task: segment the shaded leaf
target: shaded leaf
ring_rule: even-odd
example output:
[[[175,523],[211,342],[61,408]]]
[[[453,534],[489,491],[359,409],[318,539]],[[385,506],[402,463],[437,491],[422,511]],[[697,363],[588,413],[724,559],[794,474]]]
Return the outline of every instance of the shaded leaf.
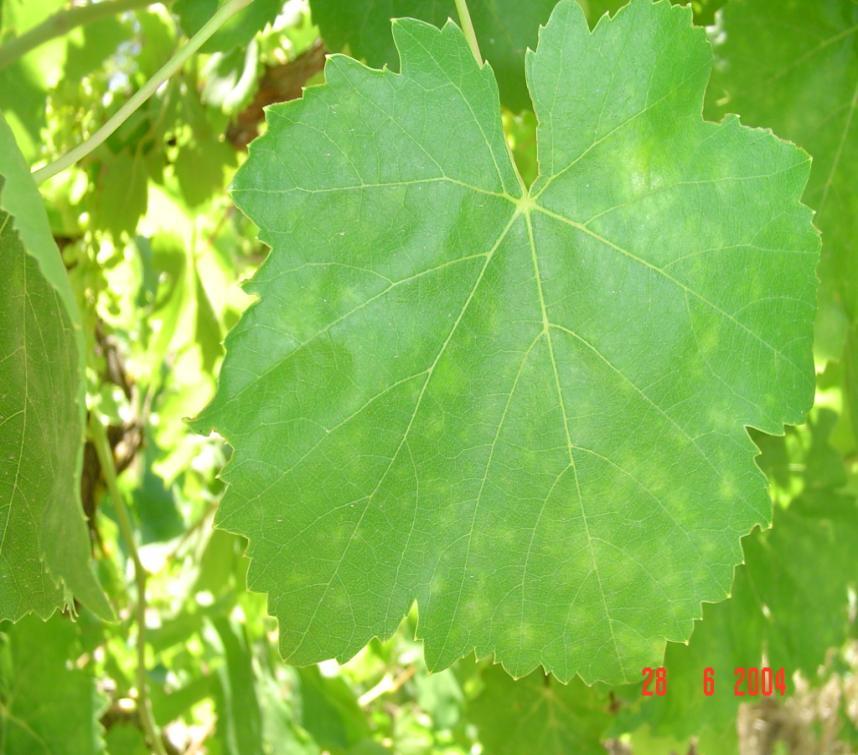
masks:
[[[243,628],[235,625],[226,618],[217,617],[212,622],[222,643],[226,663],[218,672],[219,692],[217,696],[218,730],[224,753],[231,755],[252,755],[263,752],[261,735],[262,731],[261,713],[255,690],[251,654]]]
[[[316,666],[299,671],[301,683],[301,723],[323,750],[344,751],[369,738],[370,731],[363,713],[359,707],[354,693],[344,679],[337,677],[323,677]]]
[[[79,315],[58,249],[52,238],[42,201],[5,122],[0,119],[0,251],[4,264],[4,274],[0,280],[0,319],[5,325],[0,331],[0,550],[0,618],[17,619],[31,610],[43,618],[70,602],[72,594],[105,619],[113,614],[89,566],[90,546],[79,495],[84,426],[83,341],[79,326]]]
[[[858,193],[858,62],[858,4],[851,0],[822,0],[810,3],[799,0],[731,0],[723,12],[723,32],[716,47],[718,61],[707,101],[707,111],[719,118],[724,112],[737,112],[751,125],[770,127],[808,150],[815,159],[804,200],[817,211],[815,222],[823,232],[822,276],[824,306],[831,306],[840,300],[854,323],[858,321]]]
[[[567,753],[600,754],[606,752],[602,742],[611,719],[609,696],[605,690],[587,686],[577,678],[567,685],[556,683],[538,671],[516,682],[498,667],[490,667],[481,675],[485,687],[480,694],[468,707],[468,717],[478,728],[485,755],[515,755],[526,752],[537,752],[543,755],[563,755]]]

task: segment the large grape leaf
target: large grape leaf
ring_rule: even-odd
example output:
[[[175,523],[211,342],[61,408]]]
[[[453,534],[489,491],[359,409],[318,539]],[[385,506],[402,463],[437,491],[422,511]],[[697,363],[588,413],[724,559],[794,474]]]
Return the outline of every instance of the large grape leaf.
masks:
[[[796,142],[811,153],[814,163],[804,200],[817,211],[815,221],[823,235],[823,251],[820,271],[823,283],[821,302],[840,302],[854,322],[858,322],[858,178],[858,4],[852,0],[731,0],[723,11],[723,32],[716,50],[719,59],[707,102],[707,111],[718,118],[725,112],[738,112],[749,124],[772,127],[781,135]]]
[[[249,288],[261,298],[231,333],[217,396],[196,425],[217,428],[235,448],[218,523],[249,538],[249,587],[269,593],[269,609],[279,618],[281,652],[294,663],[349,657],[374,635],[390,635],[416,598],[429,668],[443,667],[471,650],[494,655],[516,676],[542,665],[564,681],[579,673],[586,681],[630,679],[663,653],[665,639],[686,640],[703,602],[724,599],[741,556],[740,536],[770,520],[770,504],[745,425],[776,433],[801,419],[814,394],[810,348],[818,241],[809,210],[798,203],[810,169],[807,155],[765,132],[746,129],[734,117],[713,125],[700,117],[712,52],[687,9],[638,0],[591,32],[577,4],[560,2],[526,64],[538,125],[540,176],[529,190],[519,184],[504,142],[492,70],[477,66],[459,29],[403,20],[393,25],[403,73],[373,71],[341,55],[328,60],[325,86],[309,90],[302,100],[269,109],[269,129],[235,179],[234,196],[273,251]]]
[[[99,719],[106,703],[96,688],[91,661],[83,667],[74,663],[82,654],[78,628],[64,616],[56,616],[46,623],[35,617],[28,617],[0,634],[0,752],[13,754],[36,753],[48,755],[95,755],[104,751],[103,732]]]
[[[347,0],[311,0],[313,18],[329,47],[336,50],[348,47],[354,56],[365,59],[372,66],[397,66],[398,56],[391,30],[391,18],[412,17],[440,26],[449,18],[457,18],[454,0],[368,0],[358,3]],[[530,0],[526,3],[515,0],[469,0],[468,5],[482,54],[493,67],[504,104],[516,111],[531,107],[524,75],[523,62],[526,49],[535,47],[539,25],[547,20],[557,0]]]
[[[15,619],[32,610],[44,619],[75,596],[105,619],[113,614],[90,568],[89,538],[80,502],[80,466],[82,462],[84,416],[83,347],[76,304],[37,189],[4,121],[0,118],[0,256],[4,264],[0,284],[0,502],[0,618]]]

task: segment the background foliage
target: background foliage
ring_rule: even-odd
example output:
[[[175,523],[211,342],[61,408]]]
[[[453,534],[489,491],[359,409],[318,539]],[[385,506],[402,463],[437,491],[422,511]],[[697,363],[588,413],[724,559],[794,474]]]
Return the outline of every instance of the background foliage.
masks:
[[[358,4],[331,0],[256,0],[229,21],[109,139],[75,166],[42,184],[43,211],[27,169],[49,163],[97,129],[217,11],[218,0],[177,0],[173,4],[112,0],[110,12],[72,29],[54,29],[46,42],[19,57],[3,51],[76,4],[60,0],[1,0],[0,13],[0,257],[0,522],[0,753],[144,753],[153,750],[140,706],[149,707],[164,751],[189,753],[574,752],[709,752],[854,751],[858,745],[855,620],[858,538],[858,226],[858,4],[852,0],[698,0],[691,5],[715,48],[716,64],[704,112],[713,121],[730,112],[796,143],[814,158],[805,199],[824,240],[815,335],[816,404],[807,423],[777,438],[754,433],[775,508],[773,529],[748,534],[730,599],[706,606],[688,644],[669,644],[664,664],[670,672],[667,697],[642,698],[639,686],[563,685],[538,671],[518,681],[487,661],[465,659],[441,673],[427,673],[412,613],[391,640],[371,642],[350,661],[295,668],[279,659],[276,624],[266,613],[265,597],[246,590],[245,541],[212,525],[225,486],[219,477],[231,451],[221,439],[196,434],[185,420],[198,415],[214,395],[226,335],[253,300],[241,287],[268,254],[251,222],[235,208],[227,190],[251,140],[266,129],[263,108],[323,81],[324,53],[346,51],[374,66],[398,67],[389,32],[390,16],[414,15],[438,24],[455,14],[454,2],[377,1]],[[499,75],[505,130],[525,179],[535,176],[535,122],[521,75],[523,49],[533,45],[554,4],[472,0],[471,8],[482,51]],[[731,669],[764,661],[789,670],[788,700],[734,698]],[[723,685],[712,699],[701,694],[701,673],[710,665]],[[582,1],[591,23],[623,2]],[[145,639],[139,641],[142,573],[146,572]],[[128,529],[140,547],[128,548]]]

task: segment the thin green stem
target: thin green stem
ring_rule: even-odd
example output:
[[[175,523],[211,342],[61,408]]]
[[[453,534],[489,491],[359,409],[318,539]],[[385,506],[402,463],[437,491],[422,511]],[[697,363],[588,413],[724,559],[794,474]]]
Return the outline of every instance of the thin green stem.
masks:
[[[145,626],[146,606],[146,588],[147,576],[138,552],[130,516],[123,496],[118,486],[113,454],[104,425],[93,411],[90,423],[90,435],[98,457],[112,503],[117,515],[120,532],[125,542],[134,567],[134,575],[137,591],[136,613],[137,633],[137,662],[138,712],[143,729],[153,753],[157,755],[166,755],[158,728],[153,716],[148,693],[145,652],[146,636]]]
[[[159,0],[108,0],[61,10],[26,32],[9,40],[0,46],[0,70],[12,64],[21,57],[35,48],[55,38],[63,36],[78,27],[128,11],[135,10],[152,4]],[[173,0],[160,0],[168,5]]]
[[[482,65],[483,59],[481,54],[466,0],[455,0],[455,4],[462,29],[474,56],[478,63]]]
[[[250,4],[251,0],[230,0],[219,8],[197,33],[148,81],[120,107],[114,115],[90,137],[55,161],[33,172],[33,177],[36,183],[41,183],[71,166],[97,148],[113,133],[166,81],[175,74],[195,52],[231,17],[240,10]]]

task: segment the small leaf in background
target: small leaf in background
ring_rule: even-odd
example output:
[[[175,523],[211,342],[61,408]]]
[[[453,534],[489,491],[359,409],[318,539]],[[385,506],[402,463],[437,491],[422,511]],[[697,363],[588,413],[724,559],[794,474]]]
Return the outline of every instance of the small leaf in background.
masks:
[[[711,117],[720,117],[727,112],[736,112],[750,125],[769,127],[808,150],[814,156],[813,167],[804,200],[817,211],[814,220],[824,236],[820,275],[822,282],[820,316],[832,317],[825,311],[833,307],[841,308],[852,323],[858,323],[858,201],[858,115],[858,4],[852,0],[822,0],[810,3],[799,0],[730,0],[723,12],[722,30],[715,48],[718,60],[706,104]]]
[[[483,689],[477,698],[469,704],[470,719],[478,728],[487,753],[499,755],[516,755],[527,752],[556,754],[575,753],[595,755],[606,752],[603,744],[610,721],[610,700],[606,690],[589,687],[577,679],[566,685],[558,683],[538,671],[516,682],[500,667],[491,667],[482,673]]]
[[[173,29],[173,25],[165,14],[152,11],[135,14],[139,27],[139,53],[135,60],[143,77],[147,79],[156,73],[167,60],[175,49],[177,44],[176,35]]]
[[[301,687],[301,713],[300,718],[303,728],[307,730],[323,750],[343,751],[359,745],[370,737],[370,730],[352,689],[341,679],[324,677],[316,667],[310,667],[299,671]]]
[[[67,39],[61,37],[55,38],[24,55],[0,70],[0,112],[10,127],[20,150],[28,160],[36,159],[42,148],[41,129],[47,125],[46,110],[46,98],[49,90],[61,79],[63,66],[67,52]],[[11,36],[21,36],[38,25],[64,5],[64,0],[5,0],[0,6],[0,37],[4,42]]]
[[[182,148],[175,163],[176,174],[183,197],[190,207],[197,207],[212,197],[224,185],[224,171],[233,163],[234,151],[222,141],[211,139],[204,142],[197,141]]]
[[[150,751],[146,743],[141,730],[132,724],[115,724],[106,733],[105,742],[107,755],[150,755]]]
[[[128,24],[114,17],[108,17],[83,27],[78,33],[79,42],[73,38],[68,47],[64,73],[65,83],[80,87],[80,80],[100,67],[108,57],[114,54],[119,46],[131,38],[132,30]]]
[[[251,43],[245,50],[239,47],[228,53],[214,53],[206,64],[205,83],[201,96],[203,103],[217,107],[227,114],[235,114],[249,103],[257,83],[257,74],[259,50],[257,44]]]
[[[186,526],[178,509],[173,492],[166,487],[162,478],[155,473],[152,466],[161,453],[152,440],[148,438],[142,462],[144,467],[140,484],[133,490],[132,499],[139,521],[141,540],[141,544],[168,541],[182,534]]]
[[[147,202],[147,168],[142,153],[126,149],[119,153],[111,155],[103,162],[99,164],[94,180],[97,190],[92,196],[91,204],[92,222],[95,228],[109,232],[117,239],[134,231],[141,216],[146,212]]]
[[[313,18],[330,49],[339,50],[347,47],[352,55],[366,60],[371,67],[380,68],[385,65],[397,70],[399,59],[391,31],[391,18],[414,17],[441,27],[448,18],[457,18],[454,0],[374,0],[358,3],[347,0],[310,0]],[[538,27],[547,20],[557,0],[531,0],[525,3],[514,0],[472,0],[468,3],[482,54],[494,70],[504,105],[516,111],[531,107],[524,76],[523,64],[525,48],[536,48]]]
[[[260,31],[275,18],[283,6],[285,0],[255,0],[228,21],[200,48],[204,53],[221,52],[228,52],[237,47],[247,45],[256,33]],[[174,12],[178,15],[183,29],[188,36],[195,34],[223,3],[223,0],[177,0],[173,8]]]
[[[263,752],[261,715],[254,685],[254,674],[252,666],[252,655],[248,645],[244,629],[225,618],[217,618],[213,623],[223,647],[225,662],[218,675],[220,687],[218,697],[218,731],[224,753],[231,755],[259,755]]]

